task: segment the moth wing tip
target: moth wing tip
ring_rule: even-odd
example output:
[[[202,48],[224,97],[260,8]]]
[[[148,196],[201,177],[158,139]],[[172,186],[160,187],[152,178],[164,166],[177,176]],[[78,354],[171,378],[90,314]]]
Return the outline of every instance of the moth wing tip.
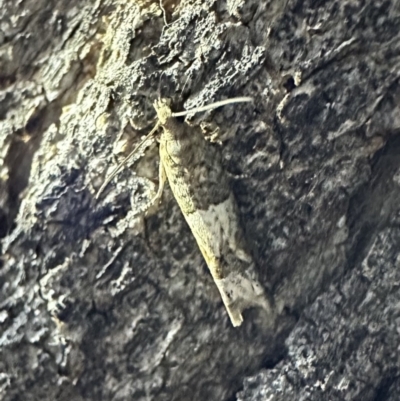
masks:
[[[240,327],[243,322],[243,317],[240,309],[237,308],[227,307],[228,314],[232,323],[233,327]]]

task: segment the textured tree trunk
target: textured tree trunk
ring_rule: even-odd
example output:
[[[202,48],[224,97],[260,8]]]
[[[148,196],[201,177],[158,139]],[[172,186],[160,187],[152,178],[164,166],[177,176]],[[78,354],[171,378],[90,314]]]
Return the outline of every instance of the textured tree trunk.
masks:
[[[0,267],[0,394],[2,400],[133,400],[137,401],[310,400],[397,400],[399,392],[400,300],[400,57],[400,6],[397,0],[287,1],[278,0],[88,1],[0,1],[0,229],[2,257]],[[268,321],[258,309],[246,310],[242,326],[233,329],[210,273],[167,185],[161,203],[144,212],[158,182],[158,148],[154,142],[143,156],[113,180],[97,202],[94,197],[107,176],[155,124],[154,101],[161,96],[171,98],[173,110],[179,111],[234,96],[252,96],[255,103],[232,105],[189,118],[185,121],[219,143],[248,242],[257,264],[261,283],[272,295],[276,316]]]

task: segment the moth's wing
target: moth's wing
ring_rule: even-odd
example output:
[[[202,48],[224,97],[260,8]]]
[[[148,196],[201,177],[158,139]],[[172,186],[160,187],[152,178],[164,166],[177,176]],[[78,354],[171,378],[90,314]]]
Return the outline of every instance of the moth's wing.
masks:
[[[263,287],[259,284],[252,259],[246,250],[246,246],[239,220],[237,207],[230,189],[229,181],[223,168],[220,150],[203,139],[200,133],[192,132],[182,136],[179,140],[161,143],[160,150],[160,156],[166,166],[166,171],[171,189],[194,236],[216,283],[233,325],[238,327],[242,322],[242,311],[250,306],[257,305],[269,310],[269,305],[265,296]]]
[[[242,322],[242,311],[251,306],[260,306],[270,313],[270,305],[263,288],[258,280],[252,259],[245,249],[240,226],[237,217],[236,206],[232,195],[223,202],[217,205],[210,205],[207,210],[199,210],[185,216],[214,279],[233,325],[238,327]]]

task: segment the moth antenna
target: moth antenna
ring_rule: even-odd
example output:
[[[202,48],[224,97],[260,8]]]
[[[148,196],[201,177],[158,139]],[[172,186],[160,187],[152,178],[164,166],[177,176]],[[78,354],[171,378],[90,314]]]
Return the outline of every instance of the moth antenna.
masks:
[[[203,106],[179,112],[172,113],[172,117],[179,117],[186,116],[186,115],[205,111],[214,109],[230,104],[244,102],[253,102],[254,100],[253,98],[249,97],[234,97],[236,98],[232,98],[220,101]]]
[[[95,197],[96,201],[99,198],[101,194],[107,186],[117,174],[121,171],[122,171],[125,166],[133,157],[137,152],[143,145],[143,144],[151,138],[157,130],[159,128],[160,124],[161,123],[157,122],[153,129],[146,136],[130,153],[113,171],[104,182],[97,193]]]
[[[166,12],[162,2],[162,0],[159,0],[159,4],[160,8],[162,11],[164,22],[165,26],[168,26],[168,24],[166,16]]]

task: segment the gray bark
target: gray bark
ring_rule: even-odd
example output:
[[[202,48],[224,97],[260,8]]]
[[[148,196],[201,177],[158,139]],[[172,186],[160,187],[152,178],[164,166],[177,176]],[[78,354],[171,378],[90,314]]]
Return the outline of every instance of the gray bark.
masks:
[[[0,394],[2,400],[229,400],[398,400],[399,355],[400,143],[400,4],[395,1],[306,1],[210,0],[162,1],[129,1],[65,2],[30,0],[22,2],[0,0],[0,231],[2,253],[0,275]],[[187,123],[201,127],[207,137],[218,137],[248,240],[258,264],[261,281],[272,292],[278,317],[267,325],[257,309],[247,311],[241,328],[232,328],[211,275],[168,187],[161,202],[144,215],[144,208],[157,186],[158,147],[154,143],[142,158],[114,179],[98,202],[93,198],[107,175],[154,124],[153,101],[160,96],[170,97],[176,111],[235,96],[253,96],[254,104],[240,104],[193,116]]]

